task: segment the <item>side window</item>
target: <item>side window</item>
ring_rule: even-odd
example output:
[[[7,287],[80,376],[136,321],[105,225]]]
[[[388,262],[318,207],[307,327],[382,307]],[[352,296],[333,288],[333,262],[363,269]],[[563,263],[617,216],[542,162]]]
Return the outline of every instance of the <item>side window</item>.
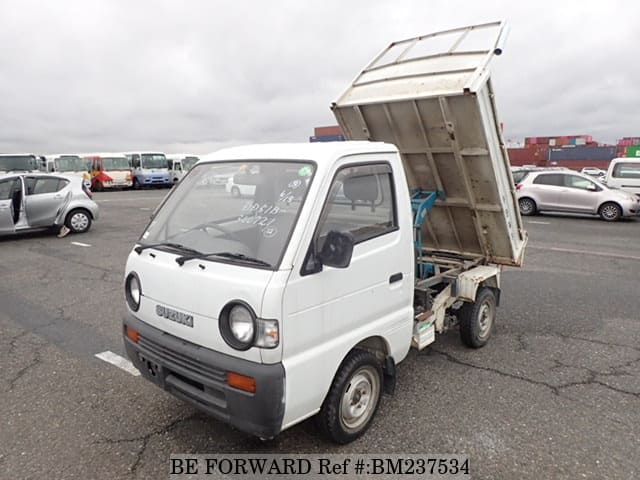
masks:
[[[0,180],[0,200],[9,200],[13,198],[13,193],[20,190],[19,185],[20,180],[15,178],[9,178],[11,179]]]
[[[569,187],[583,190],[587,190],[591,189],[599,190],[595,183],[585,178],[574,175],[565,175],[565,186]]]
[[[539,174],[533,181],[534,184],[546,185],[555,186],[564,186],[564,180],[562,174]]]
[[[335,177],[322,213],[316,236],[318,242],[316,248],[320,251],[328,233],[333,230],[344,232],[350,232],[354,237],[356,244],[398,229],[391,167],[387,164],[372,164],[358,166],[346,167],[340,170]]]
[[[613,173],[613,177],[620,178],[629,178],[640,179],[640,163],[637,164],[633,163],[618,163],[614,168]]]
[[[68,184],[67,180],[56,178],[37,178],[34,185],[32,190],[29,189],[27,190],[28,194],[36,195],[41,194],[54,193],[62,189]]]

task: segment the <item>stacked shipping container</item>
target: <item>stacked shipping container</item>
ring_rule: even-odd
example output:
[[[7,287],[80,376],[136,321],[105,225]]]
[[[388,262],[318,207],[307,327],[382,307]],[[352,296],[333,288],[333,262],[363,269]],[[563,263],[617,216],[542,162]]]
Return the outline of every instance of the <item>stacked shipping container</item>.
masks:
[[[314,135],[309,138],[309,142],[323,142],[342,141],[346,140],[339,126],[335,125],[335,126],[314,127]]]

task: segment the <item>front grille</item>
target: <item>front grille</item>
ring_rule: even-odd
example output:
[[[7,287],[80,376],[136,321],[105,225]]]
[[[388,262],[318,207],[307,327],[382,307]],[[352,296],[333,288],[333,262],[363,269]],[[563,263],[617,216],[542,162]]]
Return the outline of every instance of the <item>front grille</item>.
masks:
[[[222,390],[222,388],[226,383],[226,373],[225,371],[200,362],[191,357],[178,352],[168,347],[141,336],[138,345],[144,350],[156,357],[162,365],[170,370],[174,370],[196,381],[213,388]],[[201,348],[193,344],[192,348]]]

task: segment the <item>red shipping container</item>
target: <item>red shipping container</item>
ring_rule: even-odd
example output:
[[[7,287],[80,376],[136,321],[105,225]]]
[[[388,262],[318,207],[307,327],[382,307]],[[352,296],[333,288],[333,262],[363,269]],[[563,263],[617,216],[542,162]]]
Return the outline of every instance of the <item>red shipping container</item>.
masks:
[[[314,136],[318,137],[325,136],[332,136],[343,135],[341,128],[337,125],[333,126],[314,127]]]

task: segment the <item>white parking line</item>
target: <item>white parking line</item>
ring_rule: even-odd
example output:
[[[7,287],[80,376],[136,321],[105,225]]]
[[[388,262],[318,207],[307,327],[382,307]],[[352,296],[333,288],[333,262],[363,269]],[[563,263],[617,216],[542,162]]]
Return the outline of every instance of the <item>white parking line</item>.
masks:
[[[531,248],[535,249],[566,253],[580,254],[612,258],[616,258],[628,260],[640,261],[640,256],[629,255],[607,252],[596,251],[590,250],[584,250],[567,248],[555,247],[547,247],[535,245],[528,245],[527,248]]]
[[[140,374],[139,370],[133,366],[133,365],[129,360],[114,353],[110,351],[106,351],[101,353],[95,354],[96,357],[106,362],[110,363],[135,376],[139,376]]]
[[[153,210],[149,207],[140,207],[140,210],[144,211],[148,211]]]
[[[550,223],[551,222],[535,221],[528,221],[525,223],[534,224],[549,225]]]
[[[84,247],[89,247],[93,246],[91,244],[87,244],[85,243],[72,241],[71,244],[74,245]]]

